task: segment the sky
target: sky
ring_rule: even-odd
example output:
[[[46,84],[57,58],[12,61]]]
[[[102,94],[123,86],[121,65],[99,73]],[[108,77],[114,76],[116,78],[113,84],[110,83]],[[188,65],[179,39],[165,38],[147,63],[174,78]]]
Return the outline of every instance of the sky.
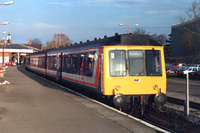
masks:
[[[114,35],[115,33],[124,34],[128,32],[128,26],[119,26],[119,24],[139,24],[139,26],[131,26],[129,31],[133,32],[137,28],[141,28],[151,34],[165,34],[167,35],[171,33],[171,26],[179,23],[177,19],[177,16],[184,13],[190,6],[193,0],[14,0],[14,5],[0,6],[0,23],[7,22],[11,24],[5,25],[0,25],[0,33],[6,31],[10,33],[12,38],[12,42],[15,43],[27,44],[29,42],[29,38],[33,39],[36,38],[40,39],[45,46],[47,41],[51,41],[54,34],[63,33],[71,39],[75,44],[75,42],[79,43],[80,41],[85,42],[89,39],[89,40],[93,40],[95,38],[103,37],[105,34],[109,37]],[[11,0],[1,0],[1,3],[7,2]],[[7,36],[4,34],[0,34],[0,38]]]

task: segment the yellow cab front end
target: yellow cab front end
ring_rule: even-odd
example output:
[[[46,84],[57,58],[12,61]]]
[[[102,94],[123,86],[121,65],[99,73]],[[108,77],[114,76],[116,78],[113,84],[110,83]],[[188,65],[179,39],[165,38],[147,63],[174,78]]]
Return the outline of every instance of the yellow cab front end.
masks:
[[[134,95],[149,95],[161,93],[166,94],[166,78],[164,57],[163,46],[108,46],[104,46],[103,53],[103,64],[102,87],[102,93],[105,95],[115,95],[119,94],[131,96]]]

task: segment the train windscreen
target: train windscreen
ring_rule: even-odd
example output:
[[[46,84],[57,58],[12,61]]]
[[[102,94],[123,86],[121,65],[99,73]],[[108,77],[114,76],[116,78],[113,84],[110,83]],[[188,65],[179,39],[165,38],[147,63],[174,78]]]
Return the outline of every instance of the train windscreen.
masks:
[[[161,68],[161,64],[160,51],[156,50],[147,50],[146,53],[146,60],[147,72],[147,76],[161,76],[162,74]]]
[[[114,50],[110,51],[110,75],[113,76],[126,76],[127,74],[127,73],[131,76],[162,76],[161,66],[161,62],[160,51],[158,50],[132,50],[128,51],[120,50]],[[126,67],[126,59],[127,59],[128,63],[128,67]],[[128,57],[126,58],[126,54]],[[128,68],[127,70],[125,69]],[[127,54],[126,53],[127,51]]]
[[[129,75],[134,76],[139,76],[137,75],[142,76],[144,75],[144,55],[143,51],[129,51],[128,55],[129,57]]]
[[[110,51],[110,70],[111,70],[110,72],[111,76],[125,76],[126,74],[126,55],[125,51],[121,50],[117,51]]]

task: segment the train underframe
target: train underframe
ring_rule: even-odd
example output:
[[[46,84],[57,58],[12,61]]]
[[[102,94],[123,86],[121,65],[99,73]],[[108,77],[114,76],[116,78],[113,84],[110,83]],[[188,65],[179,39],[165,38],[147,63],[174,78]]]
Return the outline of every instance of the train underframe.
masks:
[[[145,111],[147,111],[153,108],[162,106],[166,103],[167,99],[166,95],[163,93],[157,93],[159,94],[147,95],[143,95],[127,96],[120,94],[114,95],[116,96],[111,96],[109,99],[110,103],[115,107],[120,110],[127,113],[141,117],[144,115]]]

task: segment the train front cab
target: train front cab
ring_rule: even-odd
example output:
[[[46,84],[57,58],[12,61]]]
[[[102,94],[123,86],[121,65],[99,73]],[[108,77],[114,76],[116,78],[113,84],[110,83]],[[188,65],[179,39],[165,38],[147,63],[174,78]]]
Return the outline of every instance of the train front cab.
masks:
[[[166,78],[164,58],[163,47],[161,46],[118,46],[117,48],[112,46],[104,46],[103,68],[102,87],[102,93],[105,95],[114,96],[114,102],[115,106],[122,106],[125,101],[125,97],[154,96],[154,102],[158,105],[162,105],[166,103]]]

